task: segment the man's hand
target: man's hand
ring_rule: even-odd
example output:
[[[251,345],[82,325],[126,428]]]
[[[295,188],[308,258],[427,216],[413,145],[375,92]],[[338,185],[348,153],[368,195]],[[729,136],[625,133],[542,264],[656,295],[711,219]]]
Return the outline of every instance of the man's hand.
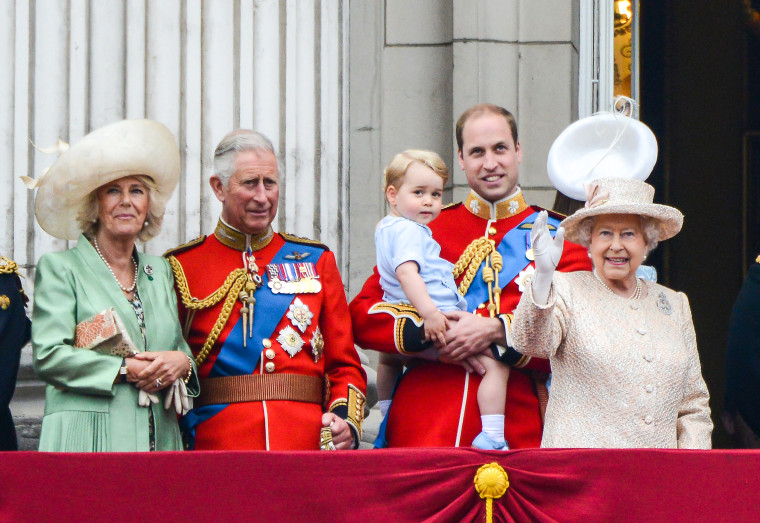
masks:
[[[448,319],[451,326],[446,335],[446,345],[437,347],[441,356],[457,362],[489,350],[492,343],[505,344],[505,336],[502,322],[495,318],[489,318],[462,311],[448,311],[443,313]]]
[[[476,373],[482,376],[487,371],[479,360],[479,355],[474,356],[470,356],[458,361],[455,361],[444,356],[439,356],[438,361],[449,364],[462,366],[468,373]],[[485,352],[482,356],[486,356]]]
[[[332,434],[332,440],[336,450],[349,450],[353,448],[353,434],[348,424],[341,418],[333,413],[329,412],[322,415],[322,427],[330,427]]]

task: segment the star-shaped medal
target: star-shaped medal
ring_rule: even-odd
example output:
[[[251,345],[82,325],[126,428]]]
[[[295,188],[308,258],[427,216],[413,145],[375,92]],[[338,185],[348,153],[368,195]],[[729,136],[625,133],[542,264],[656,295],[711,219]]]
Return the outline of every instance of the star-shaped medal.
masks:
[[[292,357],[296,355],[302,348],[304,341],[297,332],[292,327],[288,326],[279,331],[279,335],[276,340],[281,344],[282,348]]]
[[[302,334],[310,324],[314,314],[309,310],[308,306],[303,303],[297,296],[289,307],[289,311],[286,316],[290,319],[292,323],[300,329]]]

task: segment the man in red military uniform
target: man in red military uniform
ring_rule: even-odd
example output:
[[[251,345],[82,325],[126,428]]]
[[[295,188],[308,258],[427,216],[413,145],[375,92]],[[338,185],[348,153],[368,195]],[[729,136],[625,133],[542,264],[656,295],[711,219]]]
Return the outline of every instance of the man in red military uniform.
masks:
[[[367,380],[354,346],[344,289],[333,254],[323,244],[272,231],[271,224],[277,212],[279,193],[278,163],[270,141],[255,131],[239,130],[228,134],[216,148],[211,187],[224,208],[214,234],[166,253],[175,274],[181,320],[187,340],[194,353],[201,380],[201,392],[192,409],[182,420],[183,430],[193,449],[356,449],[360,440]]]
[[[548,361],[524,357],[509,347],[509,324],[526,282],[533,270],[530,234],[532,224],[541,208],[527,205],[518,184],[519,165],[522,159],[515,120],[506,109],[490,104],[481,104],[468,109],[457,122],[456,133],[460,164],[472,189],[465,202],[448,206],[430,225],[434,238],[441,246],[441,256],[455,264],[454,276],[470,312],[457,311],[445,313],[452,323],[446,335],[446,346],[434,350],[421,334],[421,319],[413,308],[385,303],[376,270],[350,305],[355,339],[364,348],[414,357],[397,385],[386,422],[385,438],[389,446],[469,446],[482,428],[477,402],[478,373],[469,374],[462,365],[474,367],[475,362],[467,358],[475,354],[489,353],[513,368],[508,381],[505,415],[505,435],[511,449],[540,446],[546,393],[545,381],[549,371]],[[588,270],[592,267],[586,251],[566,241],[559,271]],[[549,216],[550,227],[555,231],[561,216]]]

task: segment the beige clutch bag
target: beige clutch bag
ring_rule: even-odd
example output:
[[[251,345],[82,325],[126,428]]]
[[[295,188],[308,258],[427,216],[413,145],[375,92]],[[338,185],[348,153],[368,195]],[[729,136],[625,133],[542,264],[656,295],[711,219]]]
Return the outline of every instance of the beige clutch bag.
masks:
[[[80,323],[76,326],[74,346],[78,348],[93,350],[102,353],[122,357],[130,357],[140,352],[132,341],[125,327],[114,308],[111,307]]]

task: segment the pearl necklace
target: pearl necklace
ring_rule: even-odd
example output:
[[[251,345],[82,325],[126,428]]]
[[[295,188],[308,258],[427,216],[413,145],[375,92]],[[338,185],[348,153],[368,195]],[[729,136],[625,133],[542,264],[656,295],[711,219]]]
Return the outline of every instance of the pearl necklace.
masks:
[[[642,291],[642,286],[640,278],[636,278],[636,287],[634,291],[628,300],[637,300],[641,297]],[[593,273],[597,280],[609,291],[615,294],[613,290],[600,278],[594,269]]]
[[[134,278],[133,283],[129,288],[124,287],[118,279],[110,265],[101,252],[96,238],[93,236],[93,243],[97,253],[102,260],[104,262],[116,281],[122,291],[129,293],[135,290],[137,282],[138,276],[138,265],[132,258],[131,260],[135,268]]]

